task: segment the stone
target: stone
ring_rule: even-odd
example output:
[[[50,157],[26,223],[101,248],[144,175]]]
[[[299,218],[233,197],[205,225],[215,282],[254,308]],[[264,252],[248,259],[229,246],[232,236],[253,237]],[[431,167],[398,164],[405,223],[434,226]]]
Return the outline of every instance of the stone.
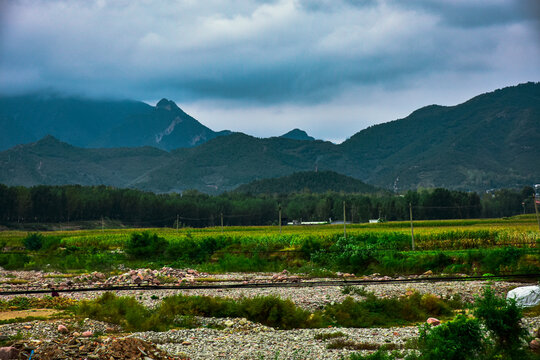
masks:
[[[14,347],[11,346],[7,347],[0,347],[0,360],[7,360],[18,359],[19,357],[19,350]]]
[[[228,320],[224,322],[224,325],[227,327],[232,327],[234,324],[234,322],[230,320]]]
[[[72,336],[73,335],[75,337],[79,337],[81,334],[78,332],[73,332]]]
[[[22,327],[27,330],[33,329],[32,328],[32,326],[30,325],[26,325]]]
[[[68,328],[64,325],[60,324],[61,325],[58,325],[57,331],[60,333],[65,334],[69,332]]]
[[[89,330],[82,333],[83,338],[84,337],[89,337],[93,336],[93,332]]]
[[[430,317],[430,318],[427,319],[426,323],[433,326],[437,326],[440,325],[441,322],[438,319]]]
[[[540,340],[539,338],[535,338],[530,342],[529,346],[533,352],[538,353],[540,353]]]
[[[190,342],[186,340],[187,341],[183,341],[182,344],[182,345],[186,346],[191,345],[191,342]]]
[[[427,275],[425,276],[429,275],[433,275],[433,274],[432,270],[429,270],[425,272],[421,275]]]

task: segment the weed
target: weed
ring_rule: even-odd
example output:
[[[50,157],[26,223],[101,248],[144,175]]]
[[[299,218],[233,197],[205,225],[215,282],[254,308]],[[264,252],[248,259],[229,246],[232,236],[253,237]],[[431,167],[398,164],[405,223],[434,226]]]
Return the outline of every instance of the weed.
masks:
[[[338,332],[324,333],[322,333],[316,334],[314,338],[317,340],[326,340],[333,339],[346,336],[346,334],[340,331],[336,331]]]

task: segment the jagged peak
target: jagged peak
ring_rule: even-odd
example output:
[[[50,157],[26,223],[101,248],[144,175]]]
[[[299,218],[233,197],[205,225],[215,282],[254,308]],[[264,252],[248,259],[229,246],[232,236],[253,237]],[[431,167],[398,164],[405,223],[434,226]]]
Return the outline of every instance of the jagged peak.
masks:
[[[164,109],[170,111],[174,109],[179,109],[179,108],[174,101],[163,98],[156,104],[156,108],[160,109]]]

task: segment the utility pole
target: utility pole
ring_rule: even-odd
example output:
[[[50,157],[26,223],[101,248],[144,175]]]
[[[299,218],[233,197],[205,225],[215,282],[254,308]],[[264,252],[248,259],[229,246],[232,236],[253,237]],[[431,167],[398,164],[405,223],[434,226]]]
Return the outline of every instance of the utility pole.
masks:
[[[536,194],[534,194],[533,197],[533,201],[534,203],[536,216],[539,228],[540,231],[540,218],[539,214],[537,201]]]
[[[347,202],[343,201],[343,215],[344,231],[344,237],[346,240],[346,203]]]
[[[178,233],[179,231],[179,216],[177,213],[176,222],[176,229]]]
[[[220,215],[221,223],[221,231],[223,235],[223,214],[221,211]]]
[[[280,235],[282,231],[282,208],[280,204],[279,206],[279,231]]]
[[[412,209],[412,205],[413,204],[409,203],[410,216],[411,232],[411,245],[413,252],[415,249],[414,235],[413,220]]]
[[[104,220],[102,215],[101,217],[101,227],[102,233],[104,230]]]

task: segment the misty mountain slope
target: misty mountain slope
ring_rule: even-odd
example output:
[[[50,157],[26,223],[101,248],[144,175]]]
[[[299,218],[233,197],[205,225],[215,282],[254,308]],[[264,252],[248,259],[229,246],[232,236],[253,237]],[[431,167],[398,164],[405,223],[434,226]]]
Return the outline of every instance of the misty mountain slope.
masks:
[[[287,175],[300,170],[327,169],[343,161],[343,156],[337,150],[337,146],[329,142],[318,141],[310,142],[278,138],[260,139],[239,133],[235,133],[228,136],[214,139],[198,147],[187,149],[179,149],[172,152],[175,159],[170,167],[157,169],[146,180],[135,185],[140,188],[145,189],[156,183],[161,187],[165,187],[165,183],[175,182],[174,188],[195,188],[202,191],[213,193],[231,190],[240,184],[263,178]]]
[[[174,102],[163,99],[154,107],[139,101],[102,100],[63,96],[49,93],[15,96],[0,96],[0,151],[19,144],[33,142],[49,134],[61,140],[80,147],[128,147],[151,146],[169,150],[181,147],[189,147],[198,145],[217,136],[228,135],[229,131],[216,132],[203,125],[180,109]]]
[[[218,136],[231,134],[229,131],[215,132],[203,125],[178,107],[174,102],[166,99],[162,99],[153,107],[144,112],[128,116],[122,124],[110,130],[98,141],[92,145],[99,146],[105,144],[115,144],[115,146],[134,147],[145,145],[158,147],[163,149],[170,150],[183,147],[192,147],[203,143]]]
[[[127,186],[130,181],[138,177],[145,172],[167,163],[170,158],[170,154],[164,151],[149,147],[142,148],[96,149],[89,149],[79,148],[60,141],[50,135],[37,142],[18,146],[7,151],[0,153],[0,183],[8,185],[15,185],[32,186],[42,184],[52,185],[64,184],[98,185],[103,184],[121,187]]]
[[[530,165],[538,162],[540,138],[540,84],[528,83],[478,96],[462,104],[450,107],[430,106],[420,109],[403,119],[371,127],[356,134],[341,145],[344,151],[365,167],[372,169],[364,181],[391,188],[397,180],[398,188],[443,186],[461,189],[474,189],[516,185],[533,181],[539,174],[538,167],[532,170]]]
[[[524,186],[540,182],[540,83],[528,83],[481,95],[459,105],[449,107],[433,105],[417,110],[406,118],[374,126],[359,132],[340,145],[318,140],[313,141],[295,140],[279,137],[261,139],[239,133],[216,137],[198,146],[173,150],[169,153],[155,148],[81,149],[48,137],[36,143],[19,146],[0,153],[0,182],[12,185],[81,183],[136,187],[140,189],[161,192],[195,189],[210,193],[227,191],[255,180],[287,176],[299,171],[330,170],[382,188],[402,190],[420,187],[446,187],[452,189],[483,191],[491,188]],[[174,105],[165,100],[159,106],[147,108],[161,128],[177,117],[183,116],[180,109],[172,111]],[[144,129],[145,121],[131,116],[124,124],[132,124],[134,135],[138,134],[137,120]],[[190,123],[190,118],[186,117],[174,127]],[[125,129],[119,133],[129,134],[130,128]]]

